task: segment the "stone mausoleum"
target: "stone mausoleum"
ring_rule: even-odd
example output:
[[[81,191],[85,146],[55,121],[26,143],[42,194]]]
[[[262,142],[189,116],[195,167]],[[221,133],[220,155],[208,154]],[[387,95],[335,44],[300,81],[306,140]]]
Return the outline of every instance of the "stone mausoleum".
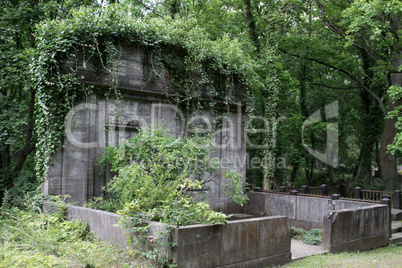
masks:
[[[83,81],[87,84],[93,85],[93,93],[73,108],[66,120],[66,135],[64,139],[64,145],[52,157],[52,161],[45,184],[45,194],[62,195],[70,195],[69,202],[81,204],[95,196],[101,196],[103,189],[112,178],[114,174],[97,163],[107,143],[112,146],[120,144],[126,139],[136,135],[140,127],[146,126],[151,128],[161,126],[177,137],[187,135],[193,131],[194,126],[210,133],[214,134],[216,147],[213,157],[220,157],[223,170],[228,167],[242,174],[244,183],[246,168],[246,147],[244,127],[244,113],[242,104],[239,97],[240,89],[232,89],[236,104],[226,104],[221,100],[215,98],[206,90],[199,88],[199,100],[206,103],[211,100],[215,103],[213,112],[207,104],[201,108],[193,105],[188,109],[183,109],[173,102],[174,90],[167,90],[169,72],[152,60],[153,54],[136,45],[120,45],[117,57],[117,71],[114,76],[109,71],[100,76],[91,61],[79,63],[77,59],[70,59],[65,63],[66,70],[80,64],[78,75],[83,76]],[[207,201],[213,209],[229,213],[238,213],[240,208],[233,201],[226,198],[224,194],[225,182],[223,176],[218,175],[208,183]],[[121,96],[117,101],[115,94],[116,88]],[[116,82],[113,87],[111,86],[113,78]]]

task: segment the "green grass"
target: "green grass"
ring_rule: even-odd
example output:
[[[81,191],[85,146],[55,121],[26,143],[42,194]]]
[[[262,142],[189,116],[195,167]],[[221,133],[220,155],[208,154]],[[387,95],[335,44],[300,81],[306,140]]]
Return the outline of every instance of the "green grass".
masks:
[[[1,211],[0,216],[0,267],[85,267],[89,268],[96,267],[150,267],[151,265],[142,260],[132,251],[124,250],[120,247],[98,241],[88,230],[87,223],[65,221],[60,215],[55,214],[39,213],[23,211],[14,208],[7,211]]]
[[[316,255],[292,262],[281,267],[306,267],[310,268],[321,267],[349,267],[353,268],[358,267],[366,268],[371,267],[393,267],[398,268],[402,267],[402,246],[386,246],[388,247],[379,248],[374,250],[362,252],[350,253],[330,254]]]

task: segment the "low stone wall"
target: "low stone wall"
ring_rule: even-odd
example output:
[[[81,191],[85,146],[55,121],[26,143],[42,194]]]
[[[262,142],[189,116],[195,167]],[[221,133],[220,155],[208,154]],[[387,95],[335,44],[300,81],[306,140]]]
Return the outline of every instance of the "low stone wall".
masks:
[[[275,194],[259,192],[248,192],[249,199],[245,207],[245,213],[260,216],[272,216],[276,215],[287,216],[291,226],[308,230],[312,228],[322,228],[323,221],[323,217],[330,211],[342,209],[351,209],[365,207],[372,205],[371,203],[359,202],[343,200],[332,200],[324,198],[302,196],[283,194]]]
[[[291,261],[290,242],[290,232],[288,223],[286,217],[276,216],[274,217],[262,217],[235,221],[231,221],[225,225],[195,225],[182,227],[174,229],[172,234],[177,245],[171,252],[173,259],[177,261],[178,267],[264,267],[283,264]]]
[[[365,208],[346,210],[348,209],[329,212],[323,219],[323,233],[322,242],[323,246],[333,253],[336,253],[344,251],[362,251],[371,249],[377,247],[384,246],[389,244],[389,211],[387,206],[381,205],[373,205]]]
[[[174,242],[175,246],[171,249],[161,248],[168,253],[169,258],[175,260],[179,267],[201,267],[206,268],[211,267],[240,267],[244,268],[265,267],[284,264],[291,261],[290,227],[287,218],[283,216],[274,216],[272,217],[262,217],[240,220],[230,221],[225,225],[220,224],[212,225],[203,224],[186,226],[173,229],[170,235],[170,242]],[[118,214],[70,205],[67,209],[67,219],[72,220],[79,220],[83,222],[87,222],[91,231],[102,240],[108,241],[123,246],[128,246],[128,239],[134,234],[129,234],[122,228],[116,226],[119,220]],[[150,234],[162,231],[165,225],[157,222],[151,222]],[[49,203],[45,207],[49,210]]]
[[[325,198],[303,196],[282,194],[276,194],[257,192],[248,192],[249,199],[245,208],[245,213],[261,216],[262,215],[279,215],[288,217],[291,226],[308,230],[312,228],[323,228],[323,244],[330,252],[353,251],[361,251],[389,244],[389,222],[390,218],[388,206],[362,202],[343,200],[333,200]]]

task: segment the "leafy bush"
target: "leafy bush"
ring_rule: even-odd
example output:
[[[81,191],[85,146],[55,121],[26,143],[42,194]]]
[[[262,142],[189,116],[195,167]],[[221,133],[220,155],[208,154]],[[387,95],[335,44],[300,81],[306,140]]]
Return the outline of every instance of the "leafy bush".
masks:
[[[156,237],[148,234],[149,221],[157,221],[169,224],[166,230],[167,233],[173,225],[178,227],[190,224],[207,223],[213,224],[220,223],[225,224],[229,216],[212,210],[209,205],[203,202],[196,202],[191,194],[191,190],[203,190],[208,187],[207,184],[220,176],[221,170],[219,160],[208,157],[213,149],[212,137],[203,136],[195,136],[184,138],[173,138],[165,131],[161,129],[151,130],[143,127],[137,135],[118,147],[107,147],[101,160],[103,164],[110,165],[113,171],[118,173],[110,182],[107,190],[110,195],[116,198],[99,198],[86,206],[113,208],[119,208],[118,213],[124,216],[122,224],[128,223],[125,219],[130,218],[130,231],[137,233],[133,244],[138,247],[138,252],[159,264],[168,265],[169,261],[159,250],[158,243],[163,243]],[[242,189],[241,174],[231,170],[226,170],[224,174],[227,183],[226,188],[226,196],[233,199],[242,206],[247,198]],[[143,244],[149,245],[145,252]]]
[[[303,242],[307,244],[313,245],[317,245],[321,244],[322,240],[322,229],[316,229],[314,228],[309,231],[303,236]]]
[[[313,228],[309,231],[307,231],[301,228],[296,228],[292,226],[291,229],[291,234],[292,238],[300,240],[303,240],[304,243],[312,245],[317,245],[321,244],[322,240],[322,229],[319,229]]]
[[[110,181],[109,190],[119,197],[117,203],[120,208],[120,214],[140,219],[161,221],[179,226],[191,223],[225,223],[227,216],[221,213],[215,212],[204,202],[195,203],[193,198],[188,193],[192,190],[205,188],[207,182],[215,178],[220,168],[215,160],[209,157],[213,147],[211,138],[197,136],[177,139],[168,135],[166,131],[159,129],[154,130],[142,129],[138,134],[119,147],[107,147],[101,162],[111,165],[113,171],[119,173]],[[229,169],[225,174],[228,182],[228,195],[240,204],[244,204],[246,198],[243,192],[241,182],[241,175]]]
[[[301,228],[296,228],[292,226],[291,229],[291,237],[295,239],[302,240],[303,236],[307,233],[307,231]]]

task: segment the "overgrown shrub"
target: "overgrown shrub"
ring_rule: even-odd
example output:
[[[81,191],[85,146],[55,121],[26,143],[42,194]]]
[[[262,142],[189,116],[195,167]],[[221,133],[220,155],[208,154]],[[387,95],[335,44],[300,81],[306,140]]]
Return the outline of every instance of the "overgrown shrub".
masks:
[[[175,138],[169,135],[165,130],[144,128],[134,137],[117,147],[107,147],[101,162],[110,165],[113,171],[118,173],[110,182],[108,189],[118,200],[106,200],[107,206],[116,205],[120,208],[118,213],[130,219],[134,227],[130,230],[136,233],[136,238],[134,242],[138,247],[138,251],[159,263],[167,263],[166,257],[158,251],[158,245],[152,244],[158,241],[157,237],[148,235],[149,221],[157,221],[169,224],[165,232],[169,232],[170,226],[182,226],[190,224],[205,223],[215,224],[220,223],[225,224],[229,216],[212,210],[209,205],[203,202],[196,202],[191,194],[192,190],[204,190],[208,187],[208,183],[216,179],[223,173],[227,181],[226,190],[227,197],[232,198],[238,203],[243,205],[247,198],[243,191],[240,174],[232,170],[228,169],[222,172],[219,159],[214,159],[209,156],[213,150],[213,142],[212,137],[197,135],[185,138]],[[143,251],[143,244],[149,245],[148,250]],[[148,243],[151,236],[152,243]]]
[[[126,216],[143,218],[139,214],[147,213],[146,219],[164,222],[178,226],[194,223],[225,223],[227,216],[213,211],[207,204],[201,202],[195,203],[192,196],[188,194],[191,190],[207,188],[206,183],[217,178],[217,174],[220,170],[220,164],[218,159],[214,159],[209,156],[213,149],[212,138],[196,136],[185,138],[174,138],[161,128],[152,130],[144,128],[134,137],[117,147],[106,147],[102,162],[109,165],[119,174],[111,180],[108,190],[118,197],[116,204],[120,209],[119,213]],[[227,188],[228,195],[240,204],[244,204],[246,197],[243,193],[240,174],[228,169],[225,173],[228,183]]]
[[[313,245],[317,245],[321,244],[322,240],[322,229],[319,229],[313,228],[309,231],[307,231],[301,228],[296,228],[292,226],[291,229],[291,234],[292,238],[300,240],[307,244]]]
[[[136,260],[128,253],[121,250],[114,246],[105,244],[96,240],[88,229],[88,225],[79,221],[72,222],[64,220],[62,214],[50,214],[37,211],[23,210],[13,207],[3,206],[0,211],[0,267],[139,267],[132,265]]]
[[[307,244],[313,245],[317,245],[321,244],[322,240],[322,229],[316,229],[314,228],[309,231],[303,236],[303,242]]]

